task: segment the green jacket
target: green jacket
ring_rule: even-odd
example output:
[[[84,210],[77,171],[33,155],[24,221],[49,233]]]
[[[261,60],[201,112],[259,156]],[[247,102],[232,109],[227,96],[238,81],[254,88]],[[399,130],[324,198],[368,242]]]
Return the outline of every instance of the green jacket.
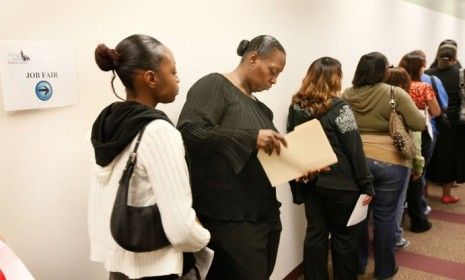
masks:
[[[390,99],[390,92],[391,86],[384,83],[379,83],[372,86],[367,86],[356,88],[351,87],[344,90],[342,97],[350,104],[354,113],[359,129],[360,133],[381,133],[385,134],[389,133],[389,119],[391,108],[389,103]],[[403,116],[406,126],[413,131],[421,131],[425,129],[426,122],[424,114],[418,109],[409,95],[402,89],[398,87],[394,87],[394,98],[396,102],[396,111]]]

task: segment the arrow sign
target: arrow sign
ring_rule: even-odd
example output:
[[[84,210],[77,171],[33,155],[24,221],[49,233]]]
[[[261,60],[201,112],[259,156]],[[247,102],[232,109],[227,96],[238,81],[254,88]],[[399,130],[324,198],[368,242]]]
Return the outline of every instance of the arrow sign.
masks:
[[[46,101],[50,99],[53,93],[53,91],[52,87],[50,83],[46,81],[39,81],[41,82],[37,83],[35,90],[35,92],[38,98],[43,101]]]
[[[40,92],[44,92],[45,90],[45,95],[47,95],[49,91],[49,90],[45,85],[44,88],[39,89]]]

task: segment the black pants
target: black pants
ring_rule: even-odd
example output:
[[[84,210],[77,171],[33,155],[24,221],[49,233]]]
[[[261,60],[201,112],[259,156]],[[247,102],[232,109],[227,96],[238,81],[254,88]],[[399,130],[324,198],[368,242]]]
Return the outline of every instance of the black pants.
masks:
[[[411,180],[408,187],[407,194],[408,212],[410,219],[411,229],[415,231],[416,230],[420,230],[424,229],[428,227],[428,221],[427,217],[424,213],[422,207],[422,196],[424,184],[422,178],[418,178],[420,179],[413,181]]]
[[[207,280],[264,280],[269,279],[275,265],[282,226],[279,217],[272,221],[267,222],[229,221],[223,221],[211,219],[207,217],[200,217],[203,226],[209,230],[211,234],[211,239],[208,247],[212,249],[215,253],[212,265],[207,276]]]
[[[318,188],[314,188],[310,193],[309,197],[305,205],[305,210],[307,221],[307,228],[304,246],[304,275],[306,280],[313,279],[328,279],[328,234],[331,233],[331,246],[333,269],[333,275],[335,280],[344,279],[357,279],[358,261],[358,225],[348,227],[346,226],[360,193],[353,191],[343,191]]]
[[[425,207],[423,207],[423,195],[424,187],[426,182],[424,178],[424,171],[422,175],[419,179],[414,181],[410,180],[407,192],[408,213],[410,218],[411,228],[414,230],[422,230],[428,227],[428,220],[424,212]],[[425,168],[429,161],[431,156],[430,149],[431,144],[432,146],[432,141],[428,133],[424,131],[422,134],[422,142],[421,153],[425,160]]]

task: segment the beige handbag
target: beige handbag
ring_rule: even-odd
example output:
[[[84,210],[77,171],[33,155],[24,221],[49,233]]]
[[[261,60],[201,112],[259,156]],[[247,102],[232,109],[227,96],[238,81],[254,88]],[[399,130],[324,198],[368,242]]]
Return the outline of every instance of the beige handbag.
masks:
[[[403,158],[410,160],[414,158],[417,152],[416,148],[414,144],[414,140],[412,132],[406,128],[402,116],[396,112],[396,103],[394,99],[394,94],[393,87],[391,87],[390,92],[390,105],[392,109],[389,120],[389,132],[393,140],[395,146]]]

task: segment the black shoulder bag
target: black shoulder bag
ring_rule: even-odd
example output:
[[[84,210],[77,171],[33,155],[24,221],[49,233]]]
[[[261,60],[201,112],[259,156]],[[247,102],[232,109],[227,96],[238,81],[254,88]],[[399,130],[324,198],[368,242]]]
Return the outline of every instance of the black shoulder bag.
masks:
[[[449,129],[450,129],[451,126],[449,121],[448,118],[446,111],[441,111],[441,115],[437,117],[436,117],[438,129],[441,131],[445,131]],[[439,92],[436,83],[434,79],[434,76],[430,75],[431,83],[433,89],[438,100],[439,100]]]
[[[464,68],[460,68],[459,73],[460,83],[459,85],[460,89],[459,93],[460,97],[459,119],[459,121],[458,119],[459,124],[465,125],[465,79]]]
[[[120,181],[112,212],[110,225],[111,233],[116,243],[126,250],[133,252],[150,252],[167,246],[170,244],[163,229],[159,210],[156,204],[145,207],[133,207],[128,205],[128,193],[130,180],[136,163],[137,157],[136,153],[146,126],[144,126],[139,133],[134,149],[131,153],[127,162]]]

